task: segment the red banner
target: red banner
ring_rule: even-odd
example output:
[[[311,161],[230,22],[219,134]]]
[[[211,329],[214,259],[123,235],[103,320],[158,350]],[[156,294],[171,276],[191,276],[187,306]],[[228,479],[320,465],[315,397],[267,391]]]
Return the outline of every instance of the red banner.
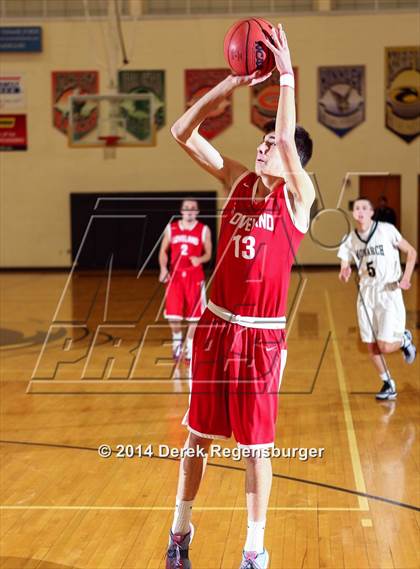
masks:
[[[98,71],[54,71],[52,75],[53,120],[53,125],[64,134],[67,134],[69,110],[69,97],[73,95],[97,94],[99,90],[99,75]],[[86,125],[84,133],[82,132],[80,137],[89,132],[96,127],[97,119],[97,106],[91,108],[86,103],[80,110],[80,114],[85,119],[84,124]]]
[[[0,117],[0,151],[18,151],[27,150],[27,139],[26,114],[2,114]]]
[[[278,70],[274,70],[271,76],[264,82],[256,85],[251,88],[251,123],[264,132],[266,124],[276,118],[280,88],[279,83],[279,74]],[[298,76],[298,68],[293,68],[295,79],[295,90],[296,112],[297,115]]]
[[[230,69],[187,69],[185,72],[185,86],[186,108],[188,108],[231,73]],[[213,138],[228,128],[232,123],[232,97],[222,101],[219,105],[202,124],[200,128],[200,134],[207,139]]]

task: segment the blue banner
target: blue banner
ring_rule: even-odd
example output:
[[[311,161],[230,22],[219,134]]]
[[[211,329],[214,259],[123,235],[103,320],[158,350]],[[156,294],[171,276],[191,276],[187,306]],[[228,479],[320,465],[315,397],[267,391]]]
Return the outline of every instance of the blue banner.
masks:
[[[38,26],[32,26],[30,27],[0,27],[0,52],[42,52],[42,28]]]

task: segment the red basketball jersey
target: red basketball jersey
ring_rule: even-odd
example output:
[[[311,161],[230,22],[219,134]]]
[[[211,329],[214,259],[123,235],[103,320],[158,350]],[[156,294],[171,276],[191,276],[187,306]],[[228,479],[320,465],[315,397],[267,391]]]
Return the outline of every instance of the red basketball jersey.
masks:
[[[296,228],[291,217],[292,213],[284,183],[279,184],[264,200],[254,201],[252,196],[257,187],[259,178],[254,172],[246,172],[235,182],[229,199],[223,211],[217,254],[215,275],[210,297],[213,303],[237,315],[253,317],[277,318],[285,315],[291,268],[299,245],[305,234]]]
[[[197,221],[193,227],[188,230],[183,227],[181,219],[170,223],[167,227],[170,239],[170,254],[171,258],[170,265],[170,272],[173,273],[180,271],[187,271],[194,273],[194,277],[200,277],[204,281],[204,272],[201,264],[197,267],[193,266],[190,260],[191,256],[201,257],[204,253],[204,247],[205,233],[208,229],[205,225]]]

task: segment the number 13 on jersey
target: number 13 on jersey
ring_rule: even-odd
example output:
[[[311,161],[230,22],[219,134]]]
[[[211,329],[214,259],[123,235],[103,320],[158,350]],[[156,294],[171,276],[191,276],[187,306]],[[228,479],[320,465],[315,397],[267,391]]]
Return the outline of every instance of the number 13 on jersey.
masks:
[[[237,235],[232,238],[234,242],[234,253],[235,257],[239,258],[241,257],[245,259],[253,259],[255,256],[255,238],[252,236],[245,236]]]

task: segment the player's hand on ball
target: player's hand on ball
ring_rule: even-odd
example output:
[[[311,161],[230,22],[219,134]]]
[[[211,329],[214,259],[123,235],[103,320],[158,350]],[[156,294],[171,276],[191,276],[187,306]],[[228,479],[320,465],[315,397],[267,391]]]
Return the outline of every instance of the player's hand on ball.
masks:
[[[351,271],[352,271],[351,267],[345,267],[340,270],[339,277],[340,280],[346,283],[349,281],[351,275]]]
[[[164,283],[168,282],[169,279],[169,275],[167,271],[163,272],[164,271],[161,271],[159,277],[159,282]]]
[[[403,290],[409,290],[411,286],[411,284],[409,280],[403,278],[399,283],[399,288],[401,288]]]
[[[192,256],[191,255],[190,260],[191,262],[194,267],[200,266],[201,262],[199,258],[200,257]]]
[[[239,75],[231,75],[230,77],[235,87],[244,86],[251,86],[255,85],[264,81],[270,77],[272,72],[267,73],[263,75],[259,69],[253,73],[254,74],[241,76]]]
[[[277,68],[280,74],[288,73],[293,74],[293,67],[292,67],[290,51],[288,45],[286,35],[280,23],[276,29],[273,26],[271,35],[272,41],[264,40],[265,45],[271,50],[274,55]]]

